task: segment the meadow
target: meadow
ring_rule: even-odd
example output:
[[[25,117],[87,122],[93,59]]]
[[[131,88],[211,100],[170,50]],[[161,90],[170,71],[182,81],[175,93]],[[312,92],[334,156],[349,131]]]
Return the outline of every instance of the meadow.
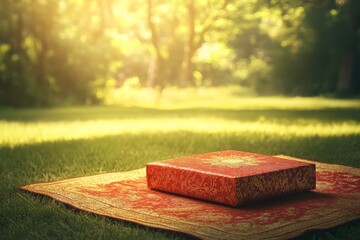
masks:
[[[45,197],[37,196],[18,190],[17,186],[35,182],[42,182],[111,172],[132,170],[144,167],[147,162],[207,152],[230,149],[254,152],[270,155],[283,154],[324,162],[360,167],[360,99],[347,100],[322,98],[250,97],[217,97],[218,91],[193,100],[168,97],[171,101],[166,101],[151,105],[147,100],[143,104],[112,106],[65,107],[48,109],[0,109],[0,239],[184,239],[186,236],[166,231],[152,229],[121,221],[117,221],[72,209]],[[328,230],[310,232],[301,237],[305,239],[357,239],[360,234],[360,225],[358,221]]]

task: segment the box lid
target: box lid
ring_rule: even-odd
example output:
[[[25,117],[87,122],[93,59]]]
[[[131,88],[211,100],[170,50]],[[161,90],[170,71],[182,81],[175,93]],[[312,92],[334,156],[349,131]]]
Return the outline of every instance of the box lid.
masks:
[[[227,151],[222,151],[196,155],[168,160],[160,161],[146,164],[149,165],[153,165],[176,168],[213,174],[235,178],[244,177],[278,171],[286,169],[301,167],[311,165],[308,163],[284,159],[275,157],[252,153],[232,150],[225,150]]]

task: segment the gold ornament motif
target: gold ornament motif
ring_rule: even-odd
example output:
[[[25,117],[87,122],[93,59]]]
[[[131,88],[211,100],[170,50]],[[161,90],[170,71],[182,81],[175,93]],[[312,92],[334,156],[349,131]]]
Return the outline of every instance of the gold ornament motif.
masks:
[[[232,239],[236,240],[261,239],[287,239],[294,238],[308,230],[329,228],[360,218],[360,191],[359,187],[360,175],[360,169],[339,165],[320,163],[316,163],[317,167],[320,171],[317,174],[319,188],[311,192],[258,203],[239,208],[234,208],[161,192],[149,190],[147,186],[145,168],[128,172],[120,172],[103,174],[44,183],[38,183],[26,185],[19,188],[27,191],[47,196],[78,209],[113,218],[141,224],[145,226],[185,233],[203,239]],[[279,156],[287,159],[291,157]],[[316,162],[305,161],[311,163]]]
[[[231,168],[237,168],[245,166],[259,166],[262,161],[253,156],[240,156],[235,155],[231,156],[215,156],[211,158],[203,160],[205,164],[208,164],[218,166],[223,166]]]

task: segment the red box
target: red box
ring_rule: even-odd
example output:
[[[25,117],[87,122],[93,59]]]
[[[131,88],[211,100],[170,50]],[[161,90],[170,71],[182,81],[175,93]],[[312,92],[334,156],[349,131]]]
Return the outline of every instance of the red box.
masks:
[[[203,154],[150,163],[146,165],[147,182],[148,188],[186,196],[220,203],[232,206],[238,206],[247,203],[277,196],[314,189],[316,185],[315,164],[312,164],[291,160],[251,153],[238,151],[230,150]]]

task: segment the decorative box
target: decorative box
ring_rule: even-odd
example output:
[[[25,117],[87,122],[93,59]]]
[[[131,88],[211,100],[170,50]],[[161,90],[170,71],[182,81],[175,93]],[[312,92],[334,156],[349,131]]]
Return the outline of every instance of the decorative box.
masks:
[[[149,163],[146,165],[147,183],[148,187],[151,189],[172,193],[233,206],[237,206],[256,201],[297,192],[307,191],[315,188],[316,184],[315,168],[315,164],[306,163],[297,161],[258,154],[238,151],[228,150],[185,157]]]

